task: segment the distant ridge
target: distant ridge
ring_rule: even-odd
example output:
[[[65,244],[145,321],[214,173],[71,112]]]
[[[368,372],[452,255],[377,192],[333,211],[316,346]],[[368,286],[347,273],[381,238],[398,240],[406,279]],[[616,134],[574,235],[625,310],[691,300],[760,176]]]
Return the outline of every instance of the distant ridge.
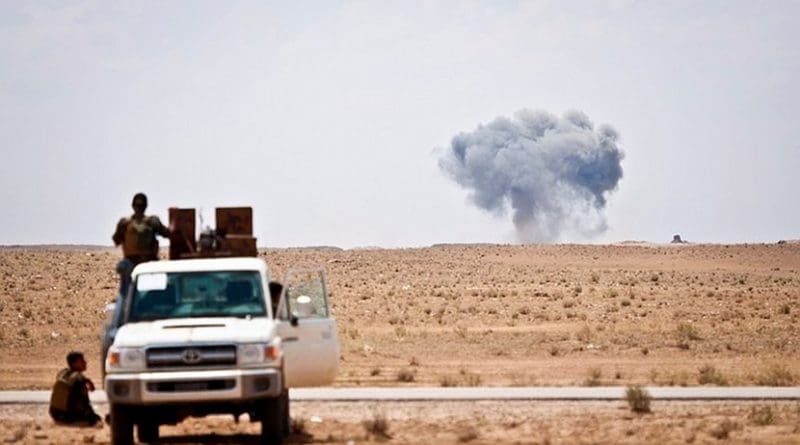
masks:
[[[0,249],[9,250],[19,249],[36,250],[112,250],[117,248],[110,246],[97,245],[83,244],[15,244],[13,245],[0,245]]]
[[[459,247],[490,247],[505,246],[510,244],[486,243],[437,243],[430,246],[432,248],[438,248]]]

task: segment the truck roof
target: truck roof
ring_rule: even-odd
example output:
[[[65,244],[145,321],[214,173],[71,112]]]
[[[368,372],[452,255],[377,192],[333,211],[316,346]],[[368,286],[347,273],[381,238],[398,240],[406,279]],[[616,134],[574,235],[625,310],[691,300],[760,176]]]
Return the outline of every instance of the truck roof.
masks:
[[[196,259],[157,261],[152,261],[140,264],[132,271],[132,277],[144,273],[190,272],[217,271],[237,271],[250,270],[266,273],[267,269],[266,263],[263,259],[250,257],[228,257],[224,258]]]

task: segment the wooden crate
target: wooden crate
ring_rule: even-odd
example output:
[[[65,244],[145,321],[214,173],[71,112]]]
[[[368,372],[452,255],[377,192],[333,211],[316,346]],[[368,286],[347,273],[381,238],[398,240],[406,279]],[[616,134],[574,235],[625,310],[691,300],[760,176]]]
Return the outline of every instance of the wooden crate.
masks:
[[[194,208],[169,208],[169,225],[173,230],[170,237],[169,259],[178,259],[197,251],[195,228],[196,217]]]
[[[251,236],[239,235],[228,235],[221,240],[221,244],[220,251],[230,252],[230,256],[256,256],[258,255],[256,243],[256,238]]]
[[[252,221],[252,207],[218,207],[216,210],[216,232],[225,236],[232,235],[237,235],[252,236],[253,232]]]

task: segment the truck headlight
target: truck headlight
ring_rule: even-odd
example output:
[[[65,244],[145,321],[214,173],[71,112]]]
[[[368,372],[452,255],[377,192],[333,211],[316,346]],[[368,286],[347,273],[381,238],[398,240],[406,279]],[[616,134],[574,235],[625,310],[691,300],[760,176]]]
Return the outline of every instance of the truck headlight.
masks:
[[[136,348],[115,348],[113,347],[109,349],[106,361],[107,369],[134,370],[146,369],[146,361],[144,349]]]
[[[281,355],[280,339],[276,339],[269,343],[260,343],[242,344],[238,345],[237,350],[238,363],[242,365],[251,364],[255,364],[271,362],[279,359]]]

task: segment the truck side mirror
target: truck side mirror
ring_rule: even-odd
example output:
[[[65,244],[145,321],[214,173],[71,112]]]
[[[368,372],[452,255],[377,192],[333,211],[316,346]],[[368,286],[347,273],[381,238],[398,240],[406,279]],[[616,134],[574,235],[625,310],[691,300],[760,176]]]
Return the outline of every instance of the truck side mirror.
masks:
[[[299,324],[299,319],[312,317],[316,312],[310,297],[305,295],[299,295],[296,299],[293,306],[294,308],[290,317],[290,324],[295,327]]]
[[[297,297],[295,304],[295,309],[294,314],[299,318],[306,318],[311,316],[315,314],[315,309],[312,302],[310,296],[302,295]]]

